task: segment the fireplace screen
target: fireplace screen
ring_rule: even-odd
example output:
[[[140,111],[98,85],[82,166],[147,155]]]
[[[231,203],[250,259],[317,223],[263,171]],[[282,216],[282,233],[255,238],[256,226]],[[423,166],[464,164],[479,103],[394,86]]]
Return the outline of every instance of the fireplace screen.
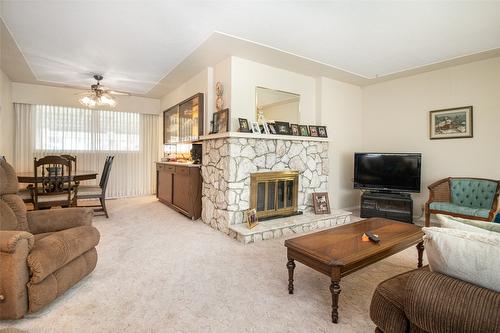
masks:
[[[285,216],[294,215],[297,211],[298,181],[298,171],[283,171],[281,172],[269,172],[255,173],[251,174],[250,195],[250,208],[255,208],[257,212],[257,216],[260,220],[278,216]]]

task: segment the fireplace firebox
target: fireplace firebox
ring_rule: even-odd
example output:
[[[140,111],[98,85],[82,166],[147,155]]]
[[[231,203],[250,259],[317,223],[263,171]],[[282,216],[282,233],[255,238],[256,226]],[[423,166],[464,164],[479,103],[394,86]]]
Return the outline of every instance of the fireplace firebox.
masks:
[[[255,208],[259,220],[263,220],[294,215],[299,214],[298,209],[298,171],[286,170],[288,171],[259,172],[251,174],[250,193],[250,208]]]

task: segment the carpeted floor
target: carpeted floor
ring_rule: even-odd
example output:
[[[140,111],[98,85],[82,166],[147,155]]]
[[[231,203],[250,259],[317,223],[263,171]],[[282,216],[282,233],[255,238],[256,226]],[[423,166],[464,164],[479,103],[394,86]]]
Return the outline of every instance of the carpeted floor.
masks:
[[[331,300],[328,278],[298,263],[295,272],[295,295],[288,295],[287,288],[286,251],[283,245],[284,239],[270,240],[248,245],[243,245],[199,222],[193,222],[160,203],[153,197],[109,200],[110,219],[96,217],[94,224],[101,232],[98,263],[94,272],[41,312],[29,315],[23,320],[0,322],[0,328],[13,327],[31,332],[293,332],[373,332],[374,326],[369,317],[369,306],[372,294],[377,284],[385,279],[416,267],[417,249],[412,248],[352,274],[342,280],[341,285],[339,325],[330,322]]]

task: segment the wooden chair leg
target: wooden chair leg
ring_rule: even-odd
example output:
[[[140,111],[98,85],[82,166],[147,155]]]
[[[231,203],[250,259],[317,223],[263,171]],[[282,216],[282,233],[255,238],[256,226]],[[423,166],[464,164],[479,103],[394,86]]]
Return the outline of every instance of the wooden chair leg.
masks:
[[[424,225],[425,227],[429,227],[430,225],[430,210],[427,206],[425,209],[425,220]]]
[[[103,210],[105,214],[106,218],[110,218],[109,217],[106,206],[105,202],[105,198],[104,197],[100,197],[99,199]]]

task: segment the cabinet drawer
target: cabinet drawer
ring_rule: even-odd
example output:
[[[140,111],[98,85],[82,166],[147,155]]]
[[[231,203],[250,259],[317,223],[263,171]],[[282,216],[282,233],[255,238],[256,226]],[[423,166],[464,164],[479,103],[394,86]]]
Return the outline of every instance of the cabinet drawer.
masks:
[[[164,168],[165,166],[164,171],[165,171],[169,173],[175,173],[175,166],[169,165],[165,165]]]
[[[177,166],[175,169],[175,173],[179,175],[189,175],[189,167],[181,167]]]

